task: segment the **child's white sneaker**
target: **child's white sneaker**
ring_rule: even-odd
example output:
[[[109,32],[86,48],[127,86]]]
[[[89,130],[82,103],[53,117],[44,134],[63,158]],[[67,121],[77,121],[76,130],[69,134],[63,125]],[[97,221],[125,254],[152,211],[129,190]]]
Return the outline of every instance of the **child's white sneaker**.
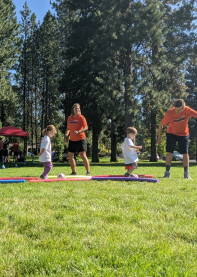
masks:
[[[136,174],[131,174],[130,177],[138,178],[138,175]]]

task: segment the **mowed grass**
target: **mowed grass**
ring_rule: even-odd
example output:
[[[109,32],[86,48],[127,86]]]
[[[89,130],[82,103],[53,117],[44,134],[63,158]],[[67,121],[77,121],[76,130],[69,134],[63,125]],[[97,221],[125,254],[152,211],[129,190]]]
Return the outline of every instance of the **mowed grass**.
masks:
[[[159,178],[159,183],[106,181],[85,181],[38,183],[0,184],[0,276],[117,276],[197,276],[197,172],[195,163],[191,163],[190,168],[192,180],[183,180],[183,168],[181,162],[174,162],[171,171],[171,179],[162,179],[165,168],[165,162],[152,163],[146,162],[139,162],[139,169],[134,172],[140,174],[153,174],[155,178]],[[32,166],[28,161],[26,167],[14,168],[12,163],[6,165],[6,170],[0,170],[0,177],[10,176],[40,176],[43,170],[42,165],[37,162]],[[91,175],[121,174],[125,172],[124,163],[111,163],[103,158],[99,164],[91,164]],[[55,163],[50,175],[56,175],[60,173],[68,174],[71,172],[68,164]],[[85,169],[80,161],[77,165],[77,173],[85,175]]]

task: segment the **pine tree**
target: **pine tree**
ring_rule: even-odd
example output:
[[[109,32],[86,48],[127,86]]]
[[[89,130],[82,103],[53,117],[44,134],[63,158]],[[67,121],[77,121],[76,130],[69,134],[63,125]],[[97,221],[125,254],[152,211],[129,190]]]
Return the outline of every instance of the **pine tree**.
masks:
[[[0,94],[1,120],[4,126],[8,124],[6,120],[12,111],[6,109],[8,103],[12,97],[15,98],[15,94],[12,88],[11,82],[11,78],[13,74],[10,71],[16,63],[18,59],[18,55],[20,51],[19,25],[17,24],[17,20],[15,14],[15,7],[11,0],[0,0],[0,59]]]
[[[60,94],[58,90],[58,84],[62,68],[62,64],[58,39],[59,34],[58,33],[57,22],[54,16],[48,11],[40,28],[39,33],[39,39],[40,63],[41,61],[40,68],[40,74],[42,81],[42,124],[41,128],[43,128],[49,124],[54,124],[58,123],[62,121],[60,111],[57,107],[60,107],[62,98],[64,97],[60,97]]]

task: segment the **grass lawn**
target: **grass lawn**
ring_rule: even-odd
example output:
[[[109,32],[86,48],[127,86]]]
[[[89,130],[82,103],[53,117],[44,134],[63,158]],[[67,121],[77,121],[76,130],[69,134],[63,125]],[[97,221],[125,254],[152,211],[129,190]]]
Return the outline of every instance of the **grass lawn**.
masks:
[[[170,179],[162,179],[165,169],[165,162],[152,163],[144,161],[139,163],[139,168],[134,172],[140,174],[152,174],[159,179],[160,183],[105,181],[84,181],[41,183],[0,184],[0,276],[96,276],[115,276],[119,277],[134,276],[174,276],[197,276],[197,172],[195,163],[190,163],[190,173],[193,180],[183,180],[183,168],[181,162],[173,162]],[[27,176],[40,176],[43,170],[42,165],[36,161],[32,167],[29,160],[26,167],[13,168],[13,163],[5,163],[6,169],[0,171],[0,177]],[[121,174],[125,172],[123,163],[111,163],[106,159],[101,159],[100,163],[91,164],[91,175]],[[71,172],[69,165],[62,163],[55,163],[50,175],[67,174]],[[85,169],[80,161],[77,165],[77,173],[85,175]]]

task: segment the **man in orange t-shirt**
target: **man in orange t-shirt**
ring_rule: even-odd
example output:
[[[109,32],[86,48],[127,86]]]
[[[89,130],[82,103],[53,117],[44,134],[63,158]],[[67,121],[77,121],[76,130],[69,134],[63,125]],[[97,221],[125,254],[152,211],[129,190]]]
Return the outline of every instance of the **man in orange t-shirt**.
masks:
[[[78,152],[83,161],[85,167],[87,172],[87,175],[90,175],[90,167],[88,159],[86,155],[87,147],[85,131],[88,130],[88,126],[85,117],[81,114],[80,105],[76,102],[72,107],[71,111],[71,115],[68,118],[67,123],[67,127],[64,138],[64,143],[66,142],[69,134],[70,134],[69,144],[68,149],[68,156],[70,164],[72,171],[71,175],[77,175],[76,170],[76,163],[74,157],[75,152]]]
[[[185,102],[181,99],[180,99],[175,102],[174,107],[168,111],[166,113],[164,117],[161,121],[159,127],[158,144],[162,143],[161,142],[161,134],[163,126],[168,124],[167,132],[167,136],[166,151],[167,152],[166,159],[166,171],[163,178],[170,178],[170,169],[172,157],[172,154],[175,148],[177,140],[178,141],[180,154],[183,154],[184,177],[184,178],[191,179],[189,172],[189,157],[188,153],[189,141],[189,134],[188,121],[190,117],[197,117],[197,112],[189,107],[185,106]]]

